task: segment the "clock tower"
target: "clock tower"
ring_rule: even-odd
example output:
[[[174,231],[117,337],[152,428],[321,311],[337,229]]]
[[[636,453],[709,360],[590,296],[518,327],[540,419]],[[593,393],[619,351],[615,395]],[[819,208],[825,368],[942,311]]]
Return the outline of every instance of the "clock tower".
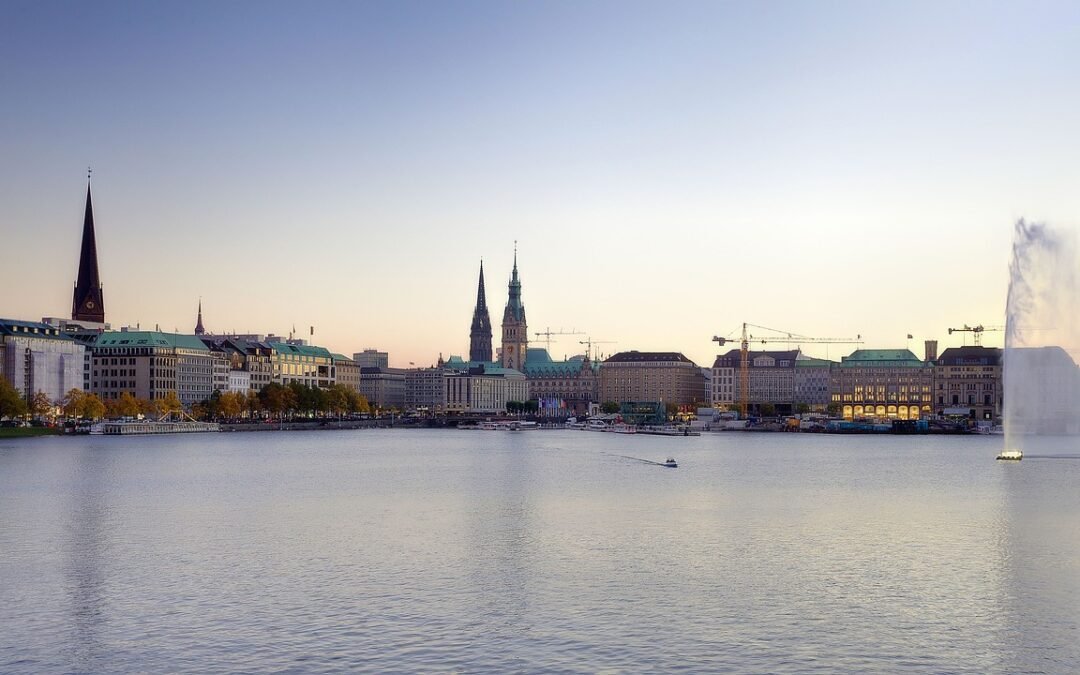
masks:
[[[526,360],[528,341],[527,325],[524,305],[521,301],[521,284],[518,274],[515,243],[514,262],[512,274],[508,288],[508,300],[504,313],[502,325],[502,340],[501,363],[503,367],[523,371]]]

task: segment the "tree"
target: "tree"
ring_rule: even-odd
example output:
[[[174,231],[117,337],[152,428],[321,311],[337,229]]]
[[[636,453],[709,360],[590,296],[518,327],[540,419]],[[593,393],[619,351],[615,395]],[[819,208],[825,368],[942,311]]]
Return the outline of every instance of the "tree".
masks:
[[[86,394],[82,390],[74,388],[67,392],[62,402],[62,408],[64,415],[70,418],[77,418],[81,416],[82,408],[82,400]]]
[[[607,401],[602,404],[601,409],[603,413],[607,414],[611,414],[618,413],[620,409],[620,405],[616,402],[612,401]]]
[[[53,403],[44,391],[38,391],[33,397],[31,401],[30,408],[31,413],[37,417],[51,417],[54,409]]]
[[[262,407],[274,415],[279,416],[290,407],[288,397],[291,391],[280,384],[272,382],[262,388],[258,395]]]
[[[93,420],[99,419],[105,415],[105,405],[97,395],[92,393],[85,393],[82,397],[80,402],[81,412],[81,417]]]
[[[179,413],[184,410],[184,404],[180,402],[180,397],[176,395],[176,392],[171,389],[165,392],[163,399],[159,399],[153,402],[155,407],[158,407],[158,415],[167,415],[171,413]]]
[[[258,393],[252,390],[248,390],[246,397],[246,405],[249,415],[253,416],[263,408]]]
[[[765,417],[773,417],[776,413],[774,404],[769,403],[764,403],[759,406],[759,412],[760,416]]]
[[[218,404],[218,414],[227,419],[232,419],[238,417],[246,407],[247,399],[245,395],[239,392],[225,392],[219,397]]]
[[[809,404],[805,403],[798,403],[795,409],[798,414],[804,415],[810,412],[810,408]]]
[[[325,391],[325,398],[327,410],[332,413],[339,416],[350,410],[350,397],[349,395],[352,390],[341,384],[335,384]]]
[[[138,401],[133,395],[128,392],[122,392],[119,398],[115,400],[115,404],[112,411],[118,416],[125,417],[136,417],[139,413],[139,405]]]
[[[20,394],[4,377],[0,376],[0,418],[5,417],[16,417],[24,415],[28,412],[26,402]]]
[[[841,410],[841,404],[834,402],[832,402],[827,405],[826,409],[827,413],[831,416],[838,416]]]

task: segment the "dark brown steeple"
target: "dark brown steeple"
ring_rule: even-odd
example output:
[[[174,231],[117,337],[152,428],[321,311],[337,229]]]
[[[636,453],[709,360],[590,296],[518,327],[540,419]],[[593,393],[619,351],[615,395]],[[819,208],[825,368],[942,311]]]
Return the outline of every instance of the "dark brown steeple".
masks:
[[[202,318],[201,301],[200,297],[198,308],[197,323],[194,332],[195,335],[205,335],[205,330],[203,324]]]
[[[488,309],[486,303],[486,297],[482,262],[481,260],[476,304],[471,326],[470,339],[470,350],[469,357],[470,361],[488,362],[492,361],[492,329]]]
[[[105,322],[103,295],[98,270],[94,224],[89,171],[88,178],[86,201],[78,275],[73,294],[72,319],[78,321],[85,321],[101,323]]]

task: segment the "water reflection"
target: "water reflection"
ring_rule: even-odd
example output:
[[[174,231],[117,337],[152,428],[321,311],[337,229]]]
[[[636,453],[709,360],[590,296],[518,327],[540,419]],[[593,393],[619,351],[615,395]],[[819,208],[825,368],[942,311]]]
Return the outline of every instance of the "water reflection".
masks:
[[[1078,612],[1080,606],[1080,499],[1075,485],[1080,484],[1080,463],[1067,459],[1080,455],[1080,438],[1065,436],[1025,436],[1025,458],[1019,463],[998,463],[1003,493],[1002,521],[1004,530],[999,558],[1003,573],[1002,600],[1002,669],[1009,672],[1075,672],[1080,665],[1080,646],[1075,639],[1080,623]]]
[[[107,620],[106,583],[103,568],[108,555],[112,536],[108,521],[109,515],[110,476],[112,469],[112,455],[108,450],[85,447],[74,451],[72,455],[70,490],[64,507],[66,515],[66,534],[63,565],[64,583],[70,605],[70,636],[66,643],[70,652],[69,657],[73,670],[92,673],[102,652],[100,633],[103,623]]]

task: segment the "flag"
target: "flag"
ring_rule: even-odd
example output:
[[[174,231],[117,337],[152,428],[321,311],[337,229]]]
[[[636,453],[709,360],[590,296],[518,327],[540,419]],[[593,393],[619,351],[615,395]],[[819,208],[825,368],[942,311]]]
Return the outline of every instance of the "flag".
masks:
[[[909,333],[908,335],[907,333],[907,339],[913,339],[913,335]]]

